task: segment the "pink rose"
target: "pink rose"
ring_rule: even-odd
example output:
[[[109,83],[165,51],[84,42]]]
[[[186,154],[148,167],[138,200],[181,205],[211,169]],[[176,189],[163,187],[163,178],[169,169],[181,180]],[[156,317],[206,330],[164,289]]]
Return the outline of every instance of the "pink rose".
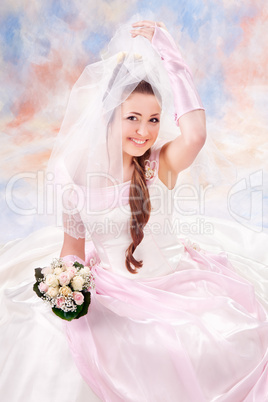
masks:
[[[65,261],[64,262],[64,266],[65,264],[66,268],[71,267],[73,267],[73,262],[69,260]]]
[[[84,301],[84,295],[82,293],[78,292],[73,292],[73,298],[76,304],[78,305],[82,305]]]
[[[69,276],[68,272],[62,272],[59,276],[59,281],[61,286],[65,286],[69,284],[70,280],[70,274]]]
[[[65,302],[65,298],[64,297],[60,297],[58,298],[57,299],[56,304],[57,308],[61,308],[62,306]]]
[[[48,288],[49,288],[47,284],[43,282],[40,282],[38,286],[38,287],[41,293],[42,292],[47,292]]]
[[[67,271],[69,275],[70,279],[71,279],[76,275],[77,271],[77,269],[73,266],[69,267],[67,267]]]

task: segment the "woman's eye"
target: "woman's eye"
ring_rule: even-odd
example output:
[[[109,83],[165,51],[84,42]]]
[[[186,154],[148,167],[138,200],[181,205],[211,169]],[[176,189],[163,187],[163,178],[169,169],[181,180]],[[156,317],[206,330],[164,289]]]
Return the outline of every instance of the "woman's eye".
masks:
[[[136,116],[130,116],[126,119],[133,121],[135,121],[137,119]]]
[[[154,123],[158,123],[159,121],[160,120],[156,118],[152,118],[150,121]]]

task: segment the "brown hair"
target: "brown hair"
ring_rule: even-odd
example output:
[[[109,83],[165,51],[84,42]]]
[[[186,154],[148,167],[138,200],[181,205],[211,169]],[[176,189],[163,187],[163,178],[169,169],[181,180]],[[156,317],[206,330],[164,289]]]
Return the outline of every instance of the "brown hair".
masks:
[[[137,157],[133,157],[134,169],[131,181],[129,195],[129,201],[131,210],[130,227],[130,231],[132,239],[132,242],[127,249],[125,254],[126,256],[125,264],[129,272],[133,273],[138,273],[138,268],[141,268],[143,264],[142,260],[138,261],[134,258],[133,254],[138,245],[140,244],[144,236],[143,230],[149,219],[151,210],[151,205],[149,193],[146,182],[145,173],[145,160],[149,158],[151,153],[151,149],[149,149],[141,156]],[[143,80],[137,86],[132,93],[139,93],[151,95],[155,95],[151,85],[147,82]]]

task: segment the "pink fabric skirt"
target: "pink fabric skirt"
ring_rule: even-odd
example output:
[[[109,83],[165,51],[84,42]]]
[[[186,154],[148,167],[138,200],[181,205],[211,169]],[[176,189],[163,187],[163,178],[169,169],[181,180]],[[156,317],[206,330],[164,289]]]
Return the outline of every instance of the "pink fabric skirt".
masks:
[[[162,402],[171,401],[190,402],[217,401],[240,402],[261,402],[268,401],[268,324],[267,313],[264,307],[256,298],[253,285],[235,272],[231,264],[223,253],[217,255],[202,251],[198,251],[190,247],[183,254],[180,264],[180,270],[168,275],[152,279],[135,280],[127,278],[103,269],[97,262],[93,269],[96,279],[96,289],[87,315],[64,325],[72,354],[80,373],[93,391],[104,401]],[[95,254],[92,247],[87,254],[88,261]]]

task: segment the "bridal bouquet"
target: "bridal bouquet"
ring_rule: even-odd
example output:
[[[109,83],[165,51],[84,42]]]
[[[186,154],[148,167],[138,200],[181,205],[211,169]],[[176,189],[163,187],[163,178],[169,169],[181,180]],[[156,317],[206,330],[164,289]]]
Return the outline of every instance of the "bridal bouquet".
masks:
[[[77,319],[88,313],[87,312],[91,299],[91,295],[90,291],[95,288],[94,277],[89,267],[76,262],[65,262],[61,259],[55,258],[50,265],[50,266],[42,268],[35,268],[35,274],[36,282],[33,287],[33,289],[37,295],[51,306],[54,313],[61,318],[70,321],[73,319]],[[90,262],[94,265],[94,261]]]

